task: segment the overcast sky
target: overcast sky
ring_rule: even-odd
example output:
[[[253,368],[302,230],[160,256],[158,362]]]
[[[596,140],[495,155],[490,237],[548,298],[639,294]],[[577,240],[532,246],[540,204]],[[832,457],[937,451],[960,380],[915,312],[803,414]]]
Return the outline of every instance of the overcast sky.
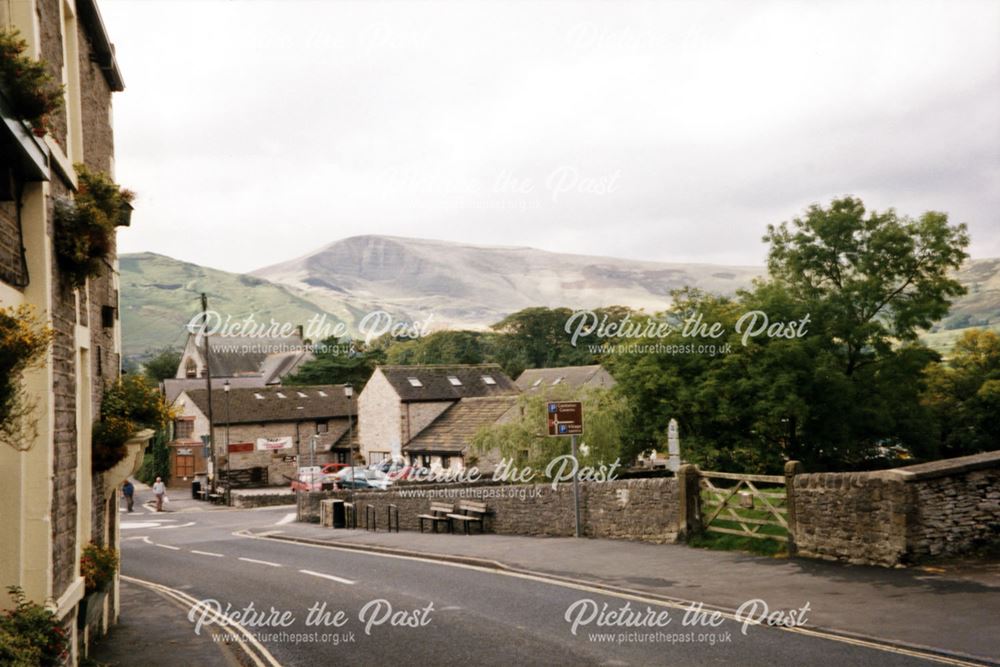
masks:
[[[127,86],[115,99],[117,179],[139,193],[132,227],[119,232],[120,252],[152,251],[222,269],[246,271],[304,254],[340,238],[362,234],[386,234],[654,260],[760,264],[766,251],[760,240],[767,224],[791,218],[811,203],[850,193],[869,205],[915,215],[932,208],[970,225],[975,258],[1000,255],[1000,2],[695,2],[627,3],[541,2],[209,2],[102,0],[101,6]]]

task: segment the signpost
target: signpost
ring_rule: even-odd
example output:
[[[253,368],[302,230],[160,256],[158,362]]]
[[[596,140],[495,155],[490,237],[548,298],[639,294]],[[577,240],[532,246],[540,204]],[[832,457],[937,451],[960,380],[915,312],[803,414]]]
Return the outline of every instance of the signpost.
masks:
[[[557,401],[547,403],[547,412],[548,432],[549,436],[571,436],[571,454],[578,470],[579,465],[577,457],[577,441],[576,436],[583,433],[583,426],[582,403],[575,401]],[[581,524],[578,474],[574,474],[573,483],[575,518],[575,536],[580,538],[582,533]]]

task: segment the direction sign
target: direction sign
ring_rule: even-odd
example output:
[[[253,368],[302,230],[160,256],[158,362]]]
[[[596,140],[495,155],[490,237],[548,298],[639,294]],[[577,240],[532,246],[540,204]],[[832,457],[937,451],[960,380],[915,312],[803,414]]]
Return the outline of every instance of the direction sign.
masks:
[[[560,401],[547,403],[547,412],[548,434],[554,436],[579,435],[583,433],[582,403],[574,401]]]

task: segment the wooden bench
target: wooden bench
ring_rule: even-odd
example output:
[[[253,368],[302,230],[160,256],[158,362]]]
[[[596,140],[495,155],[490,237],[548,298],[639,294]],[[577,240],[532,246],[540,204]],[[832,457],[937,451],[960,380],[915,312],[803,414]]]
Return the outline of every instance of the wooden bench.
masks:
[[[477,501],[463,500],[459,502],[458,509],[459,513],[451,513],[447,515],[449,523],[449,530],[451,531],[451,522],[456,521],[464,524],[464,531],[466,535],[470,534],[470,524],[478,523],[480,527],[480,533],[484,532],[484,518],[487,511],[486,503]]]
[[[430,521],[434,533],[437,533],[437,527],[438,523],[444,523],[447,527],[449,532],[451,532],[451,523],[448,517],[455,511],[454,505],[445,503],[432,502],[430,508],[430,513],[418,515],[420,527],[420,533],[424,532],[424,521]]]

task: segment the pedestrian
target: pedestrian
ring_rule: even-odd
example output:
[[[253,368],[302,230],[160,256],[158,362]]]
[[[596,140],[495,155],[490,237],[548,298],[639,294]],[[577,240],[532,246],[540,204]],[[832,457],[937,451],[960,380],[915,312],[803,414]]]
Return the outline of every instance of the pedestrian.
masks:
[[[166,490],[166,488],[161,477],[158,476],[152,488],[156,498],[156,511],[161,513]]]
[[[134,487],[130,480],[126,480],[122,488],[122,491],[126,501],[126,506],[129,513],[133,512],[134,494]]]

